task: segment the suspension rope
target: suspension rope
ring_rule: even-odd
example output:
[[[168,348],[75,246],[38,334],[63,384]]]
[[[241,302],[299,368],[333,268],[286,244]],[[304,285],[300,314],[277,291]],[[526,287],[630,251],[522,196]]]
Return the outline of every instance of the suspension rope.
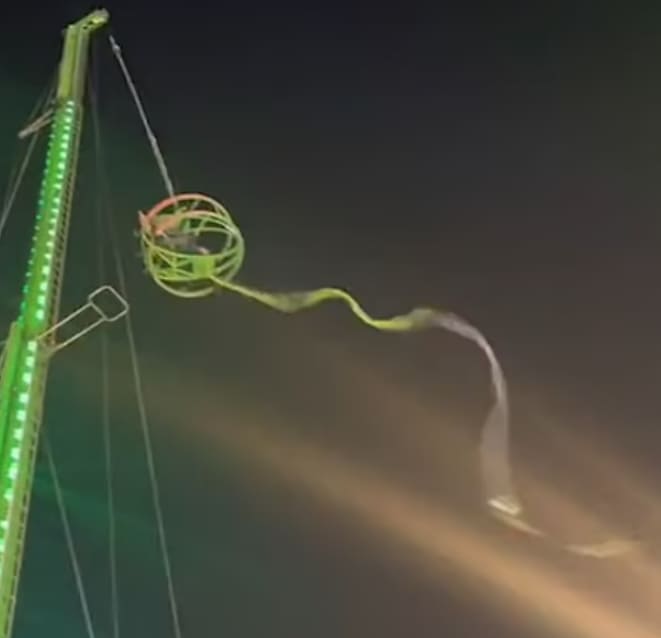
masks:
[[[89,638],[95,638],[96,636],[94,629],[79,562],[72,531],[67,513],[58,473],[47,434],[44,437],[44,447],[52,479],[58,508],[63,526],[67,547],[69,554],[84,619],[86,630]]]
[[[102,424],[108,516],[108,553],[110,584],[110,609],[112,638],[119,638],[120,631],[116,541],[117,531],[115,507],[113,453],[110,418],[109,340],[106,331],[101,332],[101,380]],[[102,178],[97,161],[96,169],[97,195],[97,233],[99,286],[106,283],[106,254],[104,250],[104,223],[102,191]],[[98,68],[95,58],[92,57],[89,87],[89,95],[92,108],[92,122],[96,139],[98,139],[99,124],[97,103],[98,93]]]
[[[165,528],[160,493],[155,465],[153,446],[151,438],[151,430],[146,409],[141,372],[140,370],[132,321],[127,313],[126,318],[126,328],[130,351],[139,415],[140,424],[143,437],[155,512],[160,546],[166,576],[169,600],[175,638],[182,638],[178,609]],[[111,220],[111,238],[121,293],[125,299],[128,299],[126,279],[116,239],[116,230]]]
[[[167,192],[170,197],[174,196],[174,187],[156,137],[151,127],[145,110],[122,54],[121,49],[112,35],[109,38],[112,50],[118,62],[137,109],[162,177]]]
[[[125,322],[139,415],[139,421],[144,443],[147,466],[157,527],[160,551],[165,573],[169,605],[175,638],[182,638],[182,633],[172,567],[169,552],[159,485],[158,481],[151,434],[151,429],[146,408],[141,371],[138,358],[135,335],[130,314],[126,314]],[[102,196],[107,205],[109,234],[120,292],[124,298],[128,300],[128,286],[117,239],[117,233],[113,216],[110,212],[112,208],[110,188],[102,152],[102,143],[98,113],[95,119],[97,123],[95,130],[97,159],[100,176],[103,180]]]
[[[119,613],[116,538],[116,523],[114,486],[113,482],[114,474],[112,455],[112,441],[110,423],[110,399],[109,362],[109,349],[108,336],[104,333],[101,338],[102,400],[102,421],[107,498],[108,502],[109,569],[110,573],[110,607],[113,638],[119,638]]]
[[[37,142],[41,135],[44,129],[39,129],[32,135],[17,172],[15,164],[11,172],[7,188],[5,194],[0,215],[0,239],[1,239],[17,196],[23,181]],[[55,88],[55,76],[37,101],[29,117],[28,121],[32,121],[38,112],[43,112],[54,96]]]
[[[17,176],[12,179],[12,185],[8,188],[0,215],[0,238],[1,238],[8,220],[15,201],[23,181],[25,174],[30,162],[37,141],[39,137],[39,132],[31,137],[30,141],[26,150]]]

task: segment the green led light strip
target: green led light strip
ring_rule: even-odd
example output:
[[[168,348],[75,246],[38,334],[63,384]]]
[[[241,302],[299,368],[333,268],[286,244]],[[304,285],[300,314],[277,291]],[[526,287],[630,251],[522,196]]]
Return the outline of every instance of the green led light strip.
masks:
[[[52,300],[48,294],[52,289],[54,275],[53,264],[58,238],[61,232],[62,213],[65,208],[69,194],[65,192],[67,172],[74,142],[76,107],[74,101],[67,101],[58,112],[54,123],[49,146],[46,171],[39,201],[38,223],[34,245],[30,257],[25,285],[23,289],[24,295],[19,322],[24,322],[27,333],[32,336],[40,334],[47,328]],[[34,308],[33,312],[26,314],[27,308]]]

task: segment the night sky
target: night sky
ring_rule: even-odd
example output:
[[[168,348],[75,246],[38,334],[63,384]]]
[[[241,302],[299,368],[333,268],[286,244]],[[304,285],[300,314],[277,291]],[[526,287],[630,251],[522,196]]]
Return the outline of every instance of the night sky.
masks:
[[[238,280],[264,289],[289,290],[336,284],[349,289],[376,315],[391,315],[421,304],[451,309],[479,326],[493,344],[509,379],[513,402],[514,474],[531,513],[560,539],[579,542],[605,530],[636,535],[646,543],[643,554],[607,563],[578,560],[543,542],[501,527],[482,509],[476,446],[489,399],[487,368],[478,351],[448,334],[389,336],[370,332],[336,303],[290,318],[230,294],[190,302],[167,296],[144,275],[134,234],[138,212],[165,196],[153,156],[104,33],[95,39],[93,70],[110,195],[101,186],[88,108],[63,303],[72,312],[99,283],[98,256],[109,254],[108,235],[97,232],[97,208],[110,209],[119,237],[154,442],[184,637],[397,638],[649,637],[661,634],[657,546],[661,517],[657,509],[661,306],[657,298],[661,147],[661,9],[653,3],[575,2],[423,3],[271,3],[107,2],[111,20],[179,190],[203,191],[226,204],[247,240],[247,258]],[[52,368],[45,422],[58,464],[98,635],[110,638],[107,514],[101,403],[101,331],[59,354]],[[120,636],[172,636],[125,332],[120,324],[109,328],[113,457],[117,505]],[[39,7],[13,3],[0,39],[0,175],[7,176],[22,151],[15,136],[50,79],[60,54],[60,29],[91,8],[73,0]],[[42,455],[38,464],[15,636],[86,636],[48,468]],[[17,310],[41,166],[41,145],[0,245],[0,321],[7,326]],[[583,522],[568,503],[600,524]]]

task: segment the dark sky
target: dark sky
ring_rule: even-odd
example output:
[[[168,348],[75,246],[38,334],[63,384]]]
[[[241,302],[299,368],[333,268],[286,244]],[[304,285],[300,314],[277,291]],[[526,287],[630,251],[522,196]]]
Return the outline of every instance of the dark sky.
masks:
[[[449,308],[471,319],[489,336],[504,365],[513,395],[517,463],[538,465],[564,489],[577,485],[566,473],[566,455],[550,452],[546,427],[588,442],[583,454],[596,458],[597,443],[618,451],[651,481],[658,455],[659,308],[657,290],[661,149],[661,10],[652,3],[576,2],[410,3],[391,10],[382,3],[149,3],[110,2],[113,33],[122,46],[179,189],[204,191],[225,203],[241,227],[249,248],[240,280],[268,289],[298,289],[335,284],[349,288],[375,313],[386,316],[419,304]],[[163,197],[163,188],[133,105],[103,35],[98,38],[95,58],[106,161],[152,420],[185,635],[191,637],[384,638],[552,636],[553,622],[501,606],[497,584],[477,587],[453,558],[435,560],[380,539],[379,529],[296,484],[298,474],[265,470],[255,458],[247,461],[213,428],[246,431],[256,423],[309,443],[360,468],[376,468],[396,487],[424,495],[444,511],[458,511],[474,533],[543,561],[571,591],[597,590],[617,572],[576,561],[501,529],[480,510],[475,446],[488,397],[484,364],[471,348],[445,335],[405,340],[371,334],[334,306],[290,319],[228,295],[191,303],[167,297],[143,275],[134,236],[135,214]],[[69,350],[54,364],[47,422],[60,464],[99,633],[108,637],[107,539],[99,394],[99,334]],[[124,334],[111,328],[122,636],[171,636]],[[0,44],[0,83],[4,106],[0,129],[2,175],[7,174],[17,152],[14,136],[49,79],[59,55],[60,28],[90,8],[72,0],[37,8],[13,4]],[[18,638],[52,634],[82,637],[84,633],[46,465],[40,460],[16,632]],[[90,134],[84,142],[64,304],[73,310],[95,284],[96,255],[108,244],[95,230],[94,211],[100,199]],[[36,161],[0,250],[3,323],[10,320],[17,304],[39,170]],[[464,443],[455,450],[400,402],[388,409],[398,391],[419,409],[450,418]],[[631,506],[618,526],[648,530],[647,511]],[[614,500],[583,501],[613,515]]]

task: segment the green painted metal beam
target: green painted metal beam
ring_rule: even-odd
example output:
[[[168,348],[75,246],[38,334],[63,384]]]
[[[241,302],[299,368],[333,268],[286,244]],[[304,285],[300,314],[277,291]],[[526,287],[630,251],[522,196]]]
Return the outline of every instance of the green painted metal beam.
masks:
[[[75,179],[82,122],[82,109],[90,35],[109,20],[106,10],[98,10],[66,28],[60,66],[57,98],[38,206],[35,228],[19,317],[12,325],[7,343],[0,378],[0,638],[10,638],[25,538],[28,511],[45,394],[52,335],[45,339],[40,338],[58,319],[70,214]]]

